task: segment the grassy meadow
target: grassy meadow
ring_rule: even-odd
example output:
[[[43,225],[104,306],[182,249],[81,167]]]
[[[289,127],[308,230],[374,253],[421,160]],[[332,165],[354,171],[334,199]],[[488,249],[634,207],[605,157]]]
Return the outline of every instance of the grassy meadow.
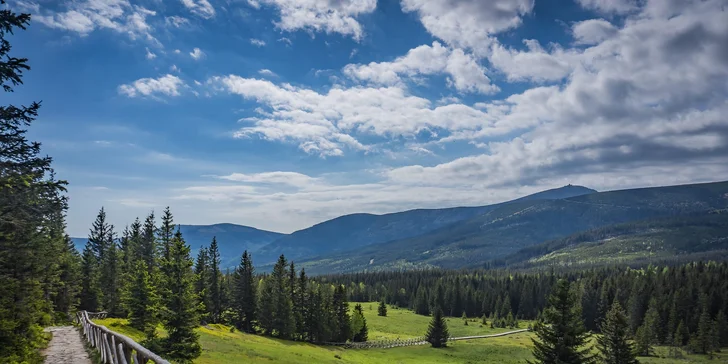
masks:
[[[344,349],[283,340],[231,331],[230,327],[222,325],[209,325],[198,329],[203,353],[194,363],[212,364],[255,363],[392,363],[522,363],[531,358],[531,343],[532,333],[521,333],[503,337],[452,342],[445,349],[434,349],[428,346],[419,346],[384,349]],[[377,303],[362,303],[369,330],[369,340],[413,338],[424,335],[430,319],[405,309],[398,309],[388,306],[388,317],[377,317]],[[448,327],[452,336],[482,335],[508,331],[512,329],[491,329],[489,325],[481,326],[479,320],[471,319],[466,327],[461,318],[448,318]],[[728,361],[728,349],[711,361],[706,356],[688,355],[683,359],[652,358],[639,357],[642,363],[668,364],[679,363],[720,363]],[[109,318],[94,322],[139,341],[144,337],[142,333],[128,326],[126,320]],[[667,348],[657,347],[657,355],[667,356]],[[523,321],[519,328],[527,328],[528,322]],[[164,337],[165,333],[160,327],[159,334]]]

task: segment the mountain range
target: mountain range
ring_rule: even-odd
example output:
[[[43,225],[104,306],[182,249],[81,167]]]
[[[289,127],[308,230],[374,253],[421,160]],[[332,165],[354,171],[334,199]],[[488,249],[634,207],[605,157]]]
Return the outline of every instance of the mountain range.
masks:
[[[235,267],[243,250],[253,253],[255,265],[265,272],[281,253],[313,274],[337,272],[435,267],[451,268],[478,267],[488,264],[530,267],[557,264],[563,265],[599,263],[668,257],[672,254],[704,254],[728,251],[728,213],[728,182],[711,183],[600,192],[584,187],[569,185],[501,203],[483,206],[434,209],[419,209],[380,215],[360,213],[341,216],[289,234],[277,233],[234,224],[194,225],[180,225],[183,235],[195,253],[199,247],[208,245],[214,235],[218,240],[223,268]],[[81,249],[87,239],[73,239]]]

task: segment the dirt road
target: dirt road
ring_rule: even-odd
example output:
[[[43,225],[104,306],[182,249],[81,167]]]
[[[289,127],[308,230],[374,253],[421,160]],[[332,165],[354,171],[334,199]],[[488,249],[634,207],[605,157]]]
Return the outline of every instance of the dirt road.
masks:
[[[48,346],[43,352],[45,359],[45,364],[67,363],[70,364],[92,364],[87,353],[78,330],[72,326],[60,326],[58,327],[48,327],[43,331],[52,332],[53,336]]]

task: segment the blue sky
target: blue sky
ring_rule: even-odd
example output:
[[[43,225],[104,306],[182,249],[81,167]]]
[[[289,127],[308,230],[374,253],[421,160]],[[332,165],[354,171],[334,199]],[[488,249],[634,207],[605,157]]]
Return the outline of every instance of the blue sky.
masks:
[[[137,217],[170,205],[178,223],[232,222],[287,233],[342,214],[357,212],[385,213],[409,209],[488,204],[571,183],[602,190],[728,179],[728,101],[728,19],[725,0],[399,0],[9,0],[9,7],[34,15],[30,28],[13,36],[13,55],[30,58],[31,70],[15,93],[2,96],[13,104],[43,100],[40,116],[29,132],[54,159],[58,176],[69,181],[68,228],[72,236],[84,236],[101,205],[119,229]]]

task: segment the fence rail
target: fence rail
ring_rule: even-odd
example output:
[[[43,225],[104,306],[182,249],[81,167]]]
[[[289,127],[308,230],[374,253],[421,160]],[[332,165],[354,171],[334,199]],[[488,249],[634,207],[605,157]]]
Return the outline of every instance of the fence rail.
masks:
[[[359,349],[382,348],[389,348],[411,346],[424,345],[429,344],[424,337],[417,337],[419,338],[388,340],[384,340],[361,342],[352,342],[342,343],[328,342],[322,343],[325,345],[342,347],[348,349]],[[521,329],[512,331],[494,334],[474,336],[456,337],[451,337],[447,340],[449,341],[470,340],[505,336],[524,332],[531,331],[530,329]]]
[[[111,364],[145,364],[151,362],[158,364],[171,364],[126,336],[110,330],[104,326],[95,324],[90,320],[93,318],[106,318],[106,312],[91,313],[86,311],[81,311],[77,313],[77,321],[82,327],[84,336],[88,342],[100,352],[102,363]]]

